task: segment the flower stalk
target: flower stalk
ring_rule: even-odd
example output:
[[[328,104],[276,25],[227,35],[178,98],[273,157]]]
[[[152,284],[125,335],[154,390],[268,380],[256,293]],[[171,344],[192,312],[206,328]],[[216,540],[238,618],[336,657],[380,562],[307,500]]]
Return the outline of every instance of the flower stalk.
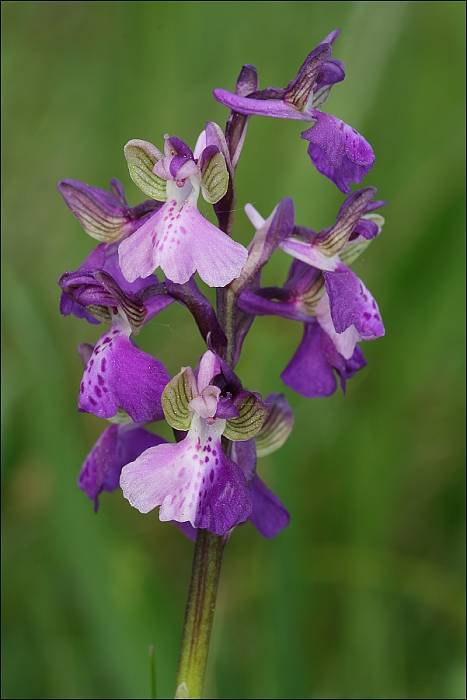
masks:
[[[201,698],[202,694],[208,655],[209,644],[212,627],[222,560],[226,538],[215,535],[206,530],[199,529],[195,545],[191,578],[189,588],[176,684],[175,698]]]

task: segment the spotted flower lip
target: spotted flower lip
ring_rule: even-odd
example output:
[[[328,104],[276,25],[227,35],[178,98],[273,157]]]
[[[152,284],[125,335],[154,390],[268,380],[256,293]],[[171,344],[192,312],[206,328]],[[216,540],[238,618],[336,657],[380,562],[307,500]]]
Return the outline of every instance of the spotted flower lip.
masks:
[[[122,410],[135,422],[149,422],[162,419],[163,415],[161,400],[162,393],[170,378],[163,364],[135,346],[130,339],[132,328],[123,312],[117,311],[113,315],[111,328],[98,340],[87,362],[80,386],[78,405],[80,411],[92,413],[100,418],[115,419]]]
[[[131,177],[145,193],[164,203],[160,210],[148,219],[134,234],[123,241],[119,247],[119,259],[122,273],[129,282],[148,277],[160,266],[168,279],[179,284],[186,283],[196,271],[207,285],[213,287],[223,287],[239,275],[247,257],[247,251],[243,246],[233,240],[201,215],[197,207],[199,192],[211,204],[218,202],[226,193],[229,181],[229,174],[225,156],[221,151],[221,145],[210,143],[203,148],[196,160],[190,148],[175,136],[165,136],[164,156],[153,144],[139,140],[131,141],[124,147]]]
[[[209,349],[201,358],[197,378],[190,368],[184,368],[168,387],[169,391],[164,402],[166,419],[173,427],[185,426],[189,428],[186,437],[178,443],[161,445],[148,449],[133,462],[123,467],[120,482],[124,497],[143,514],[159,507],[159,520],[191,524],[195,528],[204,528],[218,535],[226,535],[231,528],[247,519],[251,512],[251,501],[245,476],[239,466],[225,454],[221,441],[222,434],[226,433],[227,421],[215,417],[221,390],[211,382],[221,369],[219,358]],[[182,417],[178,417],[178,408],[183,405]]]
[[[256,115],[311,122],[313,126],[301,133],[302,137],[309,142],[308,155],[319,172],[334,182],[341,191],[350,193],[350,184],[360,182],[374,164],[375,158],[372,147],[357,131],[336,117],[324,113],[315,108],[324,102],[334,84],[343,80],[345,75],[342,64],[331,57],[332,45],[339,33],[336,29],[328,35],[307,57],[294,78],[286,88],[267,88],[263,90],[256,90],[247,95],[234,93],[221,89],[215,89],[213,93],[216,100],[228,107],[235,113],[246,115]]]
[[[294,420],[292,410],[285,397],[281,394],[273,393],[266,397],[265,404],[268,408],[268,415],[262,428],[256,437],[246,441],[236,442],[232,445],[232,456],[234,460],[241,468],[245,476],[248,486],[252,504],[252,511],[248,520],[262,536],[268,539],[275,537],[289,524],[290,516],[286,508],[277,496],[266,485],[257,473],[257,458],[268,455],[280,448],[286,441],[292,429]],[[176,523],[184,534],[192,540],[196,540],[197,532],[189,523]]]

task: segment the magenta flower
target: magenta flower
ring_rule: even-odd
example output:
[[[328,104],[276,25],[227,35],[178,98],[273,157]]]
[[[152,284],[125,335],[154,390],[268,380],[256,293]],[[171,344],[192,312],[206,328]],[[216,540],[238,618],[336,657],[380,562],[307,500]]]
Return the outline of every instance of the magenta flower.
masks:
[[[345,72],[341,62],[331,58],[332,44],[339,34],[337,30],[332,32],[309,54],[300,68],[295,78],[284,88],[269,88],[253,91],[247,95],[229,92],[222,89],[215,89],[213,93],[215,98],[234,112],[246,115],[257,115],[312,122],[312,126],[301,134],[302,138],[309,142],[308,153],[317,170],[331,180],[344,192],[350,192],[351,182],[359,183],[374,164],[375,156],[370,144],[354,129],[336,117],[324,113],[315,108],[326,100],[332,86],[345,78]]]
[[[160,266],[169,280],[181,284],[187,282],[196,270],[207,285],[214,287],[224,287],[239,275],[246,260],[247,252],[243,246],[236,242],[202,216],[196,207],[200,191],[206,201],[215,205],[227,192],[229,180],[226,158],[222,150],[222,143],[214,144],[206,135],[207,130],[200,135],[199,142],[207,144],[195,156],[185,143],[178,138],[165,136],[164,155],[150,143],[139,140],[128,141],[125,151],[131,177],[144,193],[166,203],[139,228],[137,232],[122,242],[119,247],[119,257],[122,273],[129,282],[148,277]]]
[[[305,323],[303,339],[297,351],[281,376],[284,382],[299,393],[309,397],[326,396],[334,392],[337,386],[334,371],[339,375],[343,390],[348,379],[366,364],[362,352],[356,345],[363,340],[371,340],[384,335],[384,328],[377,303],[363,283],[344,263],[355,260],[381,230],[384,219],[373,210],[384,203],[371,201],[376,190],[370,188],[353,193],[340,209],[334,226],[319,233],[296,225],[291,235],[279,244],[282,249],[296,258],[290,269],[289,275],[284,287],[247,289],[240,295],[239,306],[244,312],[254,315],[278,315]],[[245,210],[255,227],[260,229],[265,220],[248,204]]]
[[[241,468],[225,453],[221,440],[222,436],[231,440],[246,439],[258,432],[264,420],[265,410],[261,402],[252,394],[239,396],[238,408],[226,397],[221,397],[221,388],[211,381],[222,372],[219,358],[210,349],[203,355],[196,378],[191,368],[185,368],[170,383],[164,393],[163,402],[166,420],[176,429],[188,430],[186,437],[180,443],[159,445],[147,450],[137,459],[123,468],[120,481],[124,497],[143,514],[159,507],[159,520],[190,523],[194,528],[205,528],[216,534],[223,535],[250,516],[252,505],[246,478]]]

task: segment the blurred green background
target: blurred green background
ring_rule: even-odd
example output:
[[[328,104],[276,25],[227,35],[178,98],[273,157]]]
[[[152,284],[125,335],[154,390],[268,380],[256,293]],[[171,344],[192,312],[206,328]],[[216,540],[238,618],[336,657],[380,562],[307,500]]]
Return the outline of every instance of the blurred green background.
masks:
[[[334,54],[345,62],[348,79],[334,89],[324,109],[358,128],[376,148],[377,164],[367,179],[387,201],[385,232],[355,266],[380,303],[387,337],[364,347],[370,365],[349,383],[348,394],[311,402],[282,387],[279,376],[302,335],[300,325],[273,318],[256,321],[239,368],[246,385],[266,393],[283,389],[296,411],[296,429],[286,446],[260,464],[260,472],[292,511],[292,525],[274,541],[265,541],[249,526],[237,529],[226,552],[208,674],[207,697],[302,698],[464,698],[464,397],[464,2],[3,2],[3,337],[4,341],[3,444],[3,698],[148,698],[148,644],[156,645],[160,697],[171,697],[193,546],[175,529],[130,508],[119,493],[103,495],[98,516],[74,482],[83,460],[105,423],[75,410],[81,366],[75,348],[79,342],[96,340],[100,329],[58,314],[58,278],[64,270],[74,269],[93,247],[56,192],[56,181],[69,176],[103,187],[114,176],[124,181],[131,204],[142,199],[129,179],[121,147],[131,137],[161,143],[164,132],[176,133],[193,145],[206,119],[224,122],[228,112],[211,98],[212,87],[232,88],[242,62],[257,65],[262,85],[285,85],[307,53],[335,26],[343,30]],[[344,196],[309,164],[299,124],[253,118],[238,172],[237,237],[246,243],[252,233],[241,207],[250,200],[266,215],[283,195],[294,196],[298,222],[317,228],[330,225]],[[164,312],[139,336],[139,344],[165,362],[171,372],[195,362],[203,346],[188,313],[178,305]],[[268,281],[283,279],[290,260],[278,252],[267,275]]]

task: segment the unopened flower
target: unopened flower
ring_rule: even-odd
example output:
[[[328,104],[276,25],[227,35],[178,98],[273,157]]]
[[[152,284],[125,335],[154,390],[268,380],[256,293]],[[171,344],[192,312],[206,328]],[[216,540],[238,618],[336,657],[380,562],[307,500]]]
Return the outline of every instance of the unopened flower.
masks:
[[[214,89],[215,98],[235,112],[246,115],[258,115],[312,122],[312,127],[302,132],[302,138],[309,142],[308,153],[317,170],[330,179],[344,192],[350,192],[351,182],[359,183],[374,164],[375,156],[369,143],[354,129],[336,117],[324,113],[317,109],[325,100],[334,84],[343,80],[345,76],[344,68],[340,61],[331,58],[332,44],[339,34],[337,30],[329,34],[307,57],[293,80],[284,88],[269,88],[253,91],[247,95],[232,93],[222,89]]]
[[[186,283],[196,270],[205,283],[213,287],[223,287],[239,275],[246,259],[247,251],[201,215],[196,205],[200,191],[207,202],[214,204],[219,201],[227,191],[229,176],[225,157],[219,146],[212,143],[203,148],[196,158],[187,145],[175,136],[165,136],[164,156],[156,147],[146,141],[132,140],[124,147],[131,177],[144,193],[165,204],[138,229],[136,233],[123,241],[119,248],[119,258],[122,271],[127,280],[132,282],[138,278],[145,278],[160,266],[168,279],[177,283]]]
[[[123,468],[120,482],[125,498],[143,514],[159,507],[159,520],[191,523],[194,528],[205,528],[218,535],[225,535],[231,528],[247,519],[251,513],[251,500],[247,481],[242,470],[225,452],[222,440],[248,440],[259,432],[266,415],[266,409],[256,395],[241,391],[236,401],[221,395],[221,388],[212,381],[222,372],[219,358],[209,349],[201,358],[197,378],[190,368],[185,368],[169,383],[164,392],[163,404],[166,420],[174,429],[187,431],[186,437],[178,443],[161,445],[148,449],[136,460]]]
[[[63,315],[72,314],[80,318],[85,318],[91,323],[110,322],[113,309],[123,304],[136,331],[143,322],[147,323],[150,319],[174,301],[173,297],[167,293],[166,289],[153,275],[143,280],[139,279],[129,283],[122,275],[118,261],[118,243],[107,244],[103,243],[98,245],[75,271],[63,273],[58,282],[62,290],[60,301],[60,310]]]

